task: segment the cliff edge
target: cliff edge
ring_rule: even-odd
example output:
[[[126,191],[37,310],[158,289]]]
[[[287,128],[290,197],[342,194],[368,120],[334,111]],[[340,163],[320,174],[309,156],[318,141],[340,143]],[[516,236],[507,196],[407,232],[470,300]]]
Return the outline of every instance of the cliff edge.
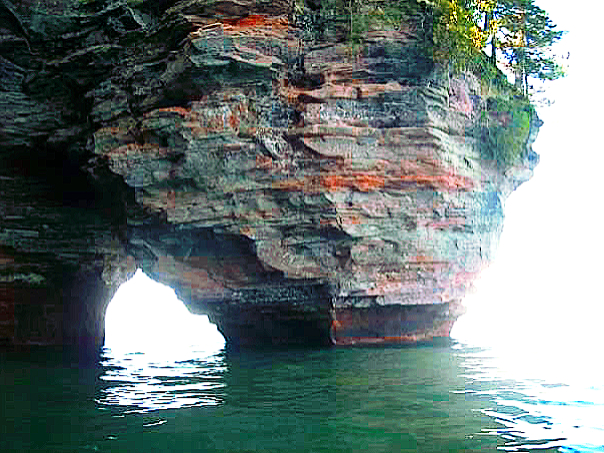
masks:
[[[123,1],[1,2],[3,13],[0,52],[0,124],[0,341],[7,344],[102,343],[105,309],[114,291],[138,268],[156,280],[173,287],[192,312],[208,314],[231,344],[351,344],[420,341],[448,335],[454,321],[463,311],[461,301],[477,275],[492,258],[501,232],[505,199],[520,184],[530,178],[539,157],[531,150],[540,122],[530,105],[502,82],[497,85],[469,71],[454,71],[434,57],[429,6],[409,0],[398,22],[376,20],[366,27],[361,40],[348,41],[339,9],[309,3],[186,0],[167,2]]]

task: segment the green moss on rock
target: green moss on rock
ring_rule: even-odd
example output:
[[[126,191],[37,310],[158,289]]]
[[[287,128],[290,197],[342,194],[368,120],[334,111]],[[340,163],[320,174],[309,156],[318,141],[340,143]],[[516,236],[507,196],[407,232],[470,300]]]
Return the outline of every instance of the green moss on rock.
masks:
[[[499,166],[508,166],[512,165],[522,158],[526,149],[526,145],[529,136],[531,119],[534,113],[534,108],[527,98],[520,96],[498,95],[487,99],[487,109],[481,113],[481,135],[480,148],[481,156],[485,159],[495,160]]]

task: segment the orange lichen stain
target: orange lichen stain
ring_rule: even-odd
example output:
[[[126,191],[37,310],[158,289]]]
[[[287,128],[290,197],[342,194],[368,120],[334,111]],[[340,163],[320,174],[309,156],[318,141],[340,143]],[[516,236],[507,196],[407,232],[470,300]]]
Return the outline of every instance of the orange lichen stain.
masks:
[[[231,113],[228,118],[228,122],[230,127],[233,129],[237,129],[239,125],[240,121],[238,117],[232,113]]]
[[[407,264],[414,267],[420,268],[428,272],[440,272],[438,273],[446,272],[450,267],[450,262],[442,260],[438,260],[433,257],[425,255],[416,255],[418,256],[408,258]]]
[[[381,176],[363,173],[354,173],[350,175],[345,175],[329,174],[322,177],[321,186],[329,191],[336,191],[350,188],[354,188],[360,191],[367,192],[383,188],[385,184],[385,178]]]
[[[465,176],[456,175],[452,173],[443,176],[443,186],[449,189],[457,189],[470,190],[474,188],[474,182],[472,178]]]
[[[412,182],[421,185],[427,185],[438,189],[451,190],[459,189],[460,190],[472,190],[475,186],[475,182],[471,177],[458,175],[453,171],[445,169],[439,161],[429,157],[423,156],[414,161],[405,160],[401,160],[401,180],[405,182]]]
[[[450,174],[444,175],[412,174],[414,175],[401,175],[400,180],[404,182],[411,182],[420,185],[424,185],[439,189],[451,190],[455,189],[470,190],[474,187],[473,180],[469,177],[453,175]]]
[[[286,190],[310,190],[316,192],[322,189],[332,192],[343,190],[352,189],[362,192],[369,192],[383,189],[386,185],[391,186],[401,182],[430,187],[441,190],[471,190],[474,184],[472,178],[448,174],[433,175],[420,173],[418,174],[384,175],[374,172],[347,172],[343,173],[325,173],[318,177],[304,177],[300,179],[279,181],[274,183],[274,187]],[[257,168],[268,168],[268,162],[257,156]]]
[[[430,256],[426,255],[418,255],[410,257],[408,261],[411,263],[430,263],[434,262],[434,258]]]
[[[289,179],[277,181],[273,182],[273,188],[279,190],[294,191],[298,191],[311,192],[311,186],[309,183],[308,178],[301,179]]]
[[[191,111],[182,107],[167,107],[165,108],[161,108],[156,110],[155,112],[165,112],[176,113],[183,117],[188,117],[191,113]],[[150,112],[151,115],[154,112]]]
[[[458,181],[458,186],[466,190],[472,190],[475,186],[475,181],[471,177],[463,176],[456,176],[456,177]]]
[[[246,17],[237,20],[233,25],[244,27],[255,27],[267,25],[269,22],[267,16],[253,14]]]
[[[321,181],[321,186],[325,188],[330,191],[336,191],[344,189],[350,187],[350,183],[348,179],[340,175],[334,174],[330,174],[323,177]]]
[[[267,27],[275,29],[280,29],[288,27],[288,21],[287,17],[283,16],[270,17],[266,15],[258,14],[251,14],[245,17],[236,19],[222,19],[222,23],[226,25],[225,29],[228,30],[228,26],[235,28],[252,28]]]
[[[364,192],[368,192],[380,189],[384,187],[385,183],[384,177],[376,175],[365,174],[361,174],[355,176],[355,187],[359,190]]]
[[[221,116],[208,118],[197,122],[188,122],[184,125],[189,128],[194,136],[200,137],[212,134],[224,132],[228,128],[226,128],[222,117]],[[228,121],[230,126],[231,120],[229,117]]]
[[[363,173],[355,173],[348,175],[343,175],[330,173],[317,177],[308,177],[300,179],[291,179],[275,182],[273,187],[285,190],[301,190],[315,192],[322,190],[333,192],[352,188],[360,191],[367,192],[382,189],[385,185],[385,178],[382,176]]]
[[[358,216],[353,215],[349,215],[344,219],[344,223],[349,224],[357,225],[361,224],[361,218]]]

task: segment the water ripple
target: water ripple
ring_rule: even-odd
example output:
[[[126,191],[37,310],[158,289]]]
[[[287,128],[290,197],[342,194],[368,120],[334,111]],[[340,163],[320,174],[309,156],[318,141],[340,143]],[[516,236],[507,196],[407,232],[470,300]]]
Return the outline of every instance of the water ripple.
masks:
[[[99,379],[105,383],[99,393],[96,403],[101,407],[115,406],[125,408],[127,413],[142,413],[156,410],[219,405],[222,401],[221,389],[225,386],[223,377],[226,367],[222,350],[195,350],[194,348],[180,349],[176,357],[148,353],[123,353],[105,348],[101,364],[105,370]]]
[[[543,372],[539,377],[528,375],[515,367],[511,367],[515,357],[509,353],[505,356],[497,350],[456,347],[457,353],[462,359],[462,368],[466,371],[461,374],[466,380],[466,388],[455,392],[466,395],[466,399],[479,399],[490,402],[490,406],[480,412],[499,423],[502,428],[483,430],[486,435],[497,435],[506,442],[499,449],[514,452],[553,449],[560,449],[565,452],[585,452],[604,451],[604,431],[600,423],[604,418],[604,390],[591,382],[574,382],[567,379],[565,375],[552,372],[545,376]]]

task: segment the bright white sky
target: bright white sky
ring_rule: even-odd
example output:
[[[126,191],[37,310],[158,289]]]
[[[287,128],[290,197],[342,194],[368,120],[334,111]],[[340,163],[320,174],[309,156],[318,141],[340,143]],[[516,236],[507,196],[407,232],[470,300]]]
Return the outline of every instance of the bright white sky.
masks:
[[[518,345],[551,341],[568,345],[570,341],[585,344],[589,339],[601,343],[601,325],[604,314],[604,298],[601,292],[601,282],[604,278],[601,260],[604,255],[602,197],[604,158],[602,142],[604,95],[601,73],[600,48],[604,2],[588,0],[570,2],[563,0],[542,0],[537,2],[560,28],[569,31],[554,48],[558,54],[570,53],[568,77],[549,84],[547,97],[556,101],[553,106],[540,109],[539,114],[545,123],[533,148],[542,157],[533,179],[519,188],[507,201],[505,226],[496,260],[477,284],[477,293],[467,298],[468,314],[453,328],[453,337],[463,338],[472,337],[481,342],[485,341],[507,345],[516,338]]]

